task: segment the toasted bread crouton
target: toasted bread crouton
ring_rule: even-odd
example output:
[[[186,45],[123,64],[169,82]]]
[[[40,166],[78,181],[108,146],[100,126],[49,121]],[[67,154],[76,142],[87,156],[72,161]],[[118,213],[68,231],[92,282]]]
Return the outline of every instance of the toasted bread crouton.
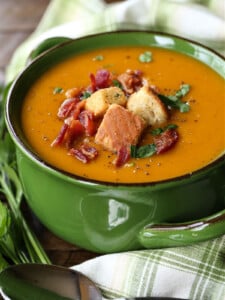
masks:
[[[115,103],[120,105],[125,106],[127,100],[123,91],[118,87],[111,87],[107,88],[101,89],[94,93],[88,98],[87,99],[85,107],[88,110],[92,111],[95,117],[98,117],[103,116],[107,109],[108,109],[109,105]]]
[[[128,147],[131,145],[136,145],[145,127],[145,123],[142,118],[123,107],[117,104],[112,104],[110,106],[105,114],[103,119],[99,127],[95,137],[95,141],[97,144],[101,144],[104,148],[114,152],[116,152],[123,147]]]
[[[130,96],[127,103],[127,109],[140,116],[145,120],[147,125],[158,125],[162,124],[167,121],[168,117],[168,112],[164,104],[163,103],[155,93],[147,86],[143,86],[141,89]]]

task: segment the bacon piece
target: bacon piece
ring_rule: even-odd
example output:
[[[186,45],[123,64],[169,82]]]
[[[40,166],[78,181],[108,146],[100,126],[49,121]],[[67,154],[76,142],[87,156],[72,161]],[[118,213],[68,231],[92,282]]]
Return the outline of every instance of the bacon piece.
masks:
[[[178,140],[179,137],[177,131],[174,129],[168,129],[161,134],[155,137],[154,138],[154,143],[156,146],[156,153],[158,154],[163,153],[167,151],[175,145]]]
[[[115,162],[115,166],[118,167],[120,167],[124,165],[130,158],[130,152],[129,152],[127,147],[121,147],[117,152],[117,158]]]
[[[73,116],[74,119],[77,119],[81,111],[85,106],[85,100],[81,100],[78,98],[70,98],[65,100],[64,100],[59,109],[57,115],[60,119],[65,119],[71,116]]]
[[[85,130],[87,136],[93,136],[95,134],[96,130],[96,126],[94,120],[94,115],[91,111],[85,110],[84,110],[79,114],[78,118],[82,125],[84,126]]]
[[[136,71],[128,70],[124,73],[120,74],[117,78],[117,79],[122,85],[123,89],[127,94],[131,94],[135,92],[139,88],[142,86],[142,72],[140,71]]]
[[[95,81],[96,81],[96,85],[97,89],[105,88],[109,87],[111,82],[110,77],[110,73],[109,71],[105,69],[101,69],[96,72]]]
[[[81,112],[85,105],[85,100],[80,101],[79,99],[69,99],[64,101],[60,108],[58,116],[64,120],[64,124],[61,129],[60,132],[56,138],[52,143],[52,146],[60,145],[64,142],[67,148],[70,148],[73,144],[76,138],[82,134],[86,132],[88,136],[92,135],[96,132],[96,128],[93,119],[92,112],[84,113]]]
[[[90,75],[91,85],[92,92],[95,92],[96,90],[109,87],[111,83],[111,75],[109,71],[104,69],[103,69],[96,71],[96,75],[95,76],[92,72]]]
[[[92,92],[95,92],[97,90],[96,85],[95,75],[92,73],[90,75],[91,87],[92,88],[90,88]]]
[[[60,119],[64,119],[70,116],[71,113],[74,109],[76,105],[79,101],[79,99],[77,98],[71,98],[64,100],[60,107],[59,108],[57,115]]]
[[[82,110],[83,109],[84,109],[86,101],[84,100],[80,100],[82,101],[77,102],[74,108],[73,114],[73,118],[76,119],[78,119],[79,115]]]
[[[66,133],[69,127],[69,125],[65,123],[64,123],[60,130],[59,134],[58,135],[55,140],[51,143],[51,147],[52,147],[62,144],[63,141]]]
[[[85,155],[86,155],[89,160],[95,159],[98,155],[98,152],[96,148],[88,145],[86,144],[82,144],[80,148],[81,152]]]
[[[68,153],[70,155],[72,155],[82,162],[84,163],[88,163],[90,161],[94,159],[98,156],[98,152],[97,149],[91,146],[84,144],[82,144],[78,149],[74,148],[71,148]]]
[[[84,127],[79,120],[77,120],[71,119],[70,125],[69,125],[65,139],[66,140],[66,144],[67,148],[71,148],[76,138],[84,133],[85,129]]]
[[[83,152],[79,149],[73,148],[71,148],[68,153],[68,154],[73,156],[79,160],[84,163],[88,163],[88,159],[86,155],[82,153]]]

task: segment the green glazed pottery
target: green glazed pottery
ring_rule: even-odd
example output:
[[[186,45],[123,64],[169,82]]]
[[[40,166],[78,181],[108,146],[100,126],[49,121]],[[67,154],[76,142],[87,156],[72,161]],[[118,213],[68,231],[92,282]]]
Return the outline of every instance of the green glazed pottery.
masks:
[[[104,33],[64,42],[61,38],[45,42],[32,54],[31,58],[39,54],[18,77],[13,84],[9,93],[6,106],[6,120],[8,129],[16,146],[18,167],[27,201],[33,211],[44,225],[61,238],[88,250],[101,253],[106,253],[144,248],[155,248],[188,245],[194,242],[198,242],[217,237],[225,233],[225,156],[223,152],[216,161],[196,172],[182,177],[152,184],[110,184],[102,182],[90,181],[66,174],[45,163],[33,153],[26,140],[21,129],[20,117],[21,105],[29,87],[48,68],[68,57],[82,52],[107,46],[140,45],[165,48],[184,53],[197,59],[208,65],[225,79],[224,58],[210,50],[196,43],[174,36],[151,32],[141,31],[122,31],[120,32]],[[54,47],[46,51],[49,45]],[[43,48],[45,53],[40,54]],[[60,45],[55,46],[58,41]]]

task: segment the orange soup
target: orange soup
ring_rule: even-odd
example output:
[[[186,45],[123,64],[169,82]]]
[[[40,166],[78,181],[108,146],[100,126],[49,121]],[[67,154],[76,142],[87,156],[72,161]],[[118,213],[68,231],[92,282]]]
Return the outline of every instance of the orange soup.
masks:
[[[35,152],[44,160],[57,168],[78,176],[100,181],[127,183],[154,182],[160,180],[164,180],[191,173],[213,161],[223,153],[225,148],[225,88],[224,79],[207,66],[190,57],[169,50],[145,47],[122,47],[103,49],[81,54],[68,59],[50,69],[33,84],[26,96],[22,111],[22,124],[25,135]],[[189,92],[182,98],[182,102],[188,104],[190,111],[182,112],[178,109],[170,109],[169,118],[165,125],[169,124],[176,125],[176,130],[179,137],[175,145],[168,151],[143,158],[136,158],[130,157],[128,161],[119,167],[115,166],[116,154],[95,143],[93,136],[87,138],[98,151],[98,156],[89,162],[85,163],[68,154],[68,150],[63,144],[53,148],[52,144],[60,132],[63,122],[57,115],[59,108],[65,99],[65,92],[73,88],[86,87],[90,85],[90,74],[94,74],[102,69],[107,70],[113,75],[122,74],[128,70],[140,70],[145,81],[158,92],[165,95],[175,94],[182,84],[191,86]],[[152,143],[154,137],[150,134],[151,130],[164,126],[149,126],[140,144]]]

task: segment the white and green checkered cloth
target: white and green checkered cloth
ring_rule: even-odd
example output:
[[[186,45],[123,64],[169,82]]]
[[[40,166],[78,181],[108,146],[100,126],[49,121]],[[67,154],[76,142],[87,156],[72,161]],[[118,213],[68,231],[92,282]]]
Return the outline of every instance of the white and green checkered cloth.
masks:
[[[77,37],[93,33],[127,28],[131,29],[144,28],[167,32],[193,39],[213,48],[224,55],[225,51],[225,0],[143,0],[129,0],[106,5],[103,0],[52,0],[39,26],[32,36],[17,49],[7,70],[7,80],[10,81],[24,66],[27,58],[32,49],[41,41],[48,37],[59,36]],[[188,299],[203,300],[225,300],[225,236],[213,240],[185,247],[164,249],[144,250],[104,255],[73,267],[87,275],[98,284],[106,298],[143,296],[174,297]]]

